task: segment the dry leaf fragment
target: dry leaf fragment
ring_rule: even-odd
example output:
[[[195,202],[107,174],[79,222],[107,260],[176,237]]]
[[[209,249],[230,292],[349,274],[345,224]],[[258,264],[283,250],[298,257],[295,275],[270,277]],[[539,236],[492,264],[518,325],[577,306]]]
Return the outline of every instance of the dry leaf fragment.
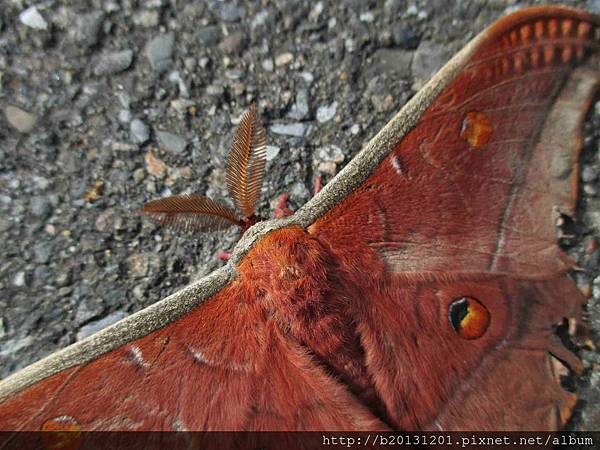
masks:
[[[158,178],[162,178],[166,175],[168,170],[168,166],[160,159],[154,156],[150,149],[145,156],[146,166],[148,173]]]
[[[97,180],[93,185],[86,193],[83,197],[85,201],[92,203],[100,198],[103,192],[104,184],[104,182],[100,180]]]

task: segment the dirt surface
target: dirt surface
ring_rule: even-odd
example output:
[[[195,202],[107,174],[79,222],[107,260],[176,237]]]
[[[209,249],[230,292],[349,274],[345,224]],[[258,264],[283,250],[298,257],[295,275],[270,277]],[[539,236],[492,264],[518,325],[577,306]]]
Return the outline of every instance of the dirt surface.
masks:
[[[0,1],[0,240],[3,244],[0,265],[0,378],[117,320],[155,302],[220,266],[217,251],[231,249],[238,232],[179,237],[145,222],[134,213],[147,201],[168,194],[205,193],[214,198],[226,198],[224,162],[238,117],[256,99],[269,133],[269,157],[264,191],[258,212],[269,217],[280,193],[289,192],[293,209],[310,199],[316,174],[328,181],[454,52],[496,18],[523,5],[547,2],[461,1],[337,1],[187,2],[173,0],[45,1],[37,3],[15,0]],[[600,233],[598,134],[600,130],[600,103],[592,108],[586,128],[579,211],[570,228],[575,237],[562,239],[563,246],[578,260],[581,268],[574,276],[579,285],[591,293],[586,315],[597,347],[600,343],[600,253],[591,243]],[[578,349],[586,368],[583,376],[566,381],[582,398],[571,428],[600,430],[600,354],[589,344]],[[600,0],[563,2],[600,12]]]

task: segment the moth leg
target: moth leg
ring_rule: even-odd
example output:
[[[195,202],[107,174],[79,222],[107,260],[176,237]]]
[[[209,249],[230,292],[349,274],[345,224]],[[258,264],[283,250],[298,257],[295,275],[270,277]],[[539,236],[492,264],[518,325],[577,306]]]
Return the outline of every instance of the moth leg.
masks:
[[[224,261],[228,261],[231,257],[231,253],[229,252],[219,251],[217,255],[220,260]]]
[[[277,206],[275,207],[274,214],[276,218],[281,218],[291,216],[294,212],[287,206],[287,202],[289,199],[289,194],[281,194],[278,200]],[[315,179],[315,183],[314,194],[315,195],[321,191],[322,187],[322,176],[318,175]]]
[[[319,175],[315,177],[315,184],[314,191],[314,195],[318,194],[321,191],[322,187],[322,177],[323,176]]]
[[[281,194],[278,200],[277,205],[274,211],[275,218],[281,218],[293,215],[293,211],[287,206],[287,202],[289,198],[288,194]]]

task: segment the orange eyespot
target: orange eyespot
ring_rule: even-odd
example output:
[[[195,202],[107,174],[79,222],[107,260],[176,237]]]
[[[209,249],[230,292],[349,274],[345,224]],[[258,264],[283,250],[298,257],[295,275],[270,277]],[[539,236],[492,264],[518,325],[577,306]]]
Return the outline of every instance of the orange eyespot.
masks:
[[[473,297],[462,297],[453,301],[449,306],[448,317],[450,323],[454,329],[462,338],[470,340],[481,337],[486,331],[489,326],[491,318],[487,309],[483,304]]]
[[[477,112],[468,112],[463,121],[461,131],[461,137],[467,141],[470,147],[474,148],[478,148],[486,144],[490,139],[493,128],[490,120],[486,114],[482,112]]]
[[[76,420],[72,417],[65,415],[46,420],[41,427],[41,431],[48,432],[42,435],[42,442],[44,450],[76,450],[80,448],[83,442],[84,437],[80,427]]]

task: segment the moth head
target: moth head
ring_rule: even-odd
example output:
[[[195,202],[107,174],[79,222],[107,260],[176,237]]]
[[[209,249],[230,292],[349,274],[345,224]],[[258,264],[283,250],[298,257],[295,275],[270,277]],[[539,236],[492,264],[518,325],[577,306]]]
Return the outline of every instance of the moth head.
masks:
[[[323,304],[323,297],[328,285],[328,279],[332,265],[329,260],[330,255],[323,245],[303,229],[297,226],[290,226],[275,230],[268,234],[258,241],[246,255],[238,267],[240,279],[244,280],[262,294],[259,299],[267,309],[288,317],[290,320],[306,309]]]

